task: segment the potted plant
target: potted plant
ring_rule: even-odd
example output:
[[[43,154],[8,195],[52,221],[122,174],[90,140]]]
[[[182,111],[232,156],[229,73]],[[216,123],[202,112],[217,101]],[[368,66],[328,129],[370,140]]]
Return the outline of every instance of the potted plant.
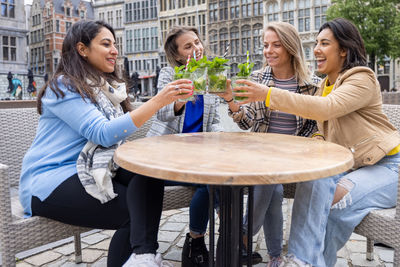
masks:
[[[236,88],[237,86],[244,85],[236,82],[238,80],[248,80],[254,66],[254,63],[251,63],[247,62],[245,63],[238,64],[239,71],[236,76],[232,77],[231,80],[231,84],[232,88]],[[246,99],[248,97],[243,97],[235,96],[235,92],[247,92],[244,90],[233,91],[234,94],[233,97],[235,101],[241,101]]]

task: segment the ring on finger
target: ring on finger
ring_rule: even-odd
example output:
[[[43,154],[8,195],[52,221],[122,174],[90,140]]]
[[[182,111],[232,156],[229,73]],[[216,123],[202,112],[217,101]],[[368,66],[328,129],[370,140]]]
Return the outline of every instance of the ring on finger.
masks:
[[[180,90],[178,85],[175,85],[175,90]]]

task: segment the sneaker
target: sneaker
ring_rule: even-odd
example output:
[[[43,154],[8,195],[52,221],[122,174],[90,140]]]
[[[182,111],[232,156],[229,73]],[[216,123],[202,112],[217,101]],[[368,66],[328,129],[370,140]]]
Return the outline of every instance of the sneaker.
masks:
[[[282,258],[279,256],[277,257],[270,257],[270,261],[268,262],[267,267],[279,267],[282,262]]]
[[[258,264],[262,262],[262,256],[257,252],[253,251],[251,257],[251,261],[252,265],[254,265]],[[248,257],[247,250],[243,244],[242,249],[242,265],[246,265]]]
[[[289,256],[284,257],[279,267],[311,267],[313,266],[309,264],[304,262],[296,257],[297,256],[291,255],[287,255]]]
[[[151,253],[143,254],[136,254],[132,253],[132,254],[125,264],[121,267],[158,267],[162,266],[160,260],[160,264],[157,260],[155,255]]]
[[[171,263],[167,261],[162,259],[162,255],[159,253],[157,253],[155,257],[156,262],[158,263],[160,267],[173,267],[175,266]]]

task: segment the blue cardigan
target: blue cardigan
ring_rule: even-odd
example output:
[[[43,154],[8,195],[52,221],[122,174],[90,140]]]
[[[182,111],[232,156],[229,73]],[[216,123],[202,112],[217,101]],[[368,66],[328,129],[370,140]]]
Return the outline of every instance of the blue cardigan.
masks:
[[[64,181],[68,178],[77,173],[76,166],[76,162],[80,152],[88,140],[105,147],[108,147],[129,136],[137,129],[128,113],[109,121],[104,116],[89,99],[83,100],[80,95],[67,89],[65,85],[61,83],[59,78],[59,86],[66,96],[57,98],[55,94],[52,90],[48,89],[42,99],[42,114],[39,120],[36,136],[30,148],[25,155],[23,160],[20,180],[19,191],[20,200],[24,209],[25,217],[29,217],[32,215],[31,208],[31,199],[33,195],[43,201]]]

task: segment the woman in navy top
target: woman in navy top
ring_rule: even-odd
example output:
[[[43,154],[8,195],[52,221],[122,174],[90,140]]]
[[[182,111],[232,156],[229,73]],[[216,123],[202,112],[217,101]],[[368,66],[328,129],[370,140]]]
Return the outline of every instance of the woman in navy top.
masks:
[[[156,252],[158,247],[157,236],[162,207],[164,185],[163,181],[142,176],[120,168],[113,162],[112,157],[115,150],[121,142],[139,128],[162,107],[192,93],[190,80],[180,80],[166,84],[164,90],[137,109],[132,111],[125,85],[118,74],[116,64],[118,52],[116,48],[114,31],[109,25],[98,21],[79,21],[72,26],[64,39],[61,58],[55,74],[38,96],[38,111],[41,115],[36,136],[23,161],[20,183],[20,197],[26,217],[38,215],[70,224],[87,227],[116,230],[109,247],[108,266],[169,266]]]

